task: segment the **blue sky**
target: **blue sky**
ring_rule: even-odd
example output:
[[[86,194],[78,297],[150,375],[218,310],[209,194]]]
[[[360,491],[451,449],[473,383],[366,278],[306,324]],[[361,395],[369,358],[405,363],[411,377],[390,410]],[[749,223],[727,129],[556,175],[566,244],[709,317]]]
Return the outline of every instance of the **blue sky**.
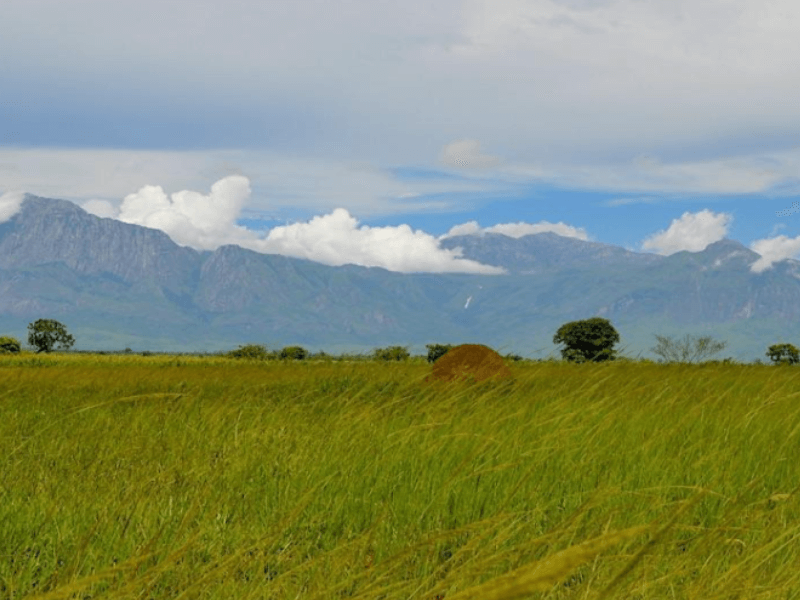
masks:
[[[800,108],[797,104],[800,4],[786,0],[442,0],[438,1],[320,0],[114,0],[3,0],[0,57],[0,222],[14,214],[24,193],[71,200],[97,215],[164,230],[179,244],[208,250],[230,242],[259,251],[306,258],[333,265],[353,263],[405,272],[498,272],[439,247],[440,236],[494,231],[517,237],[542,230],[664,255],[683,250],[695,252],[724,237],[738,240],[763,256],[752,270],[762,272],[781,259],[800,257]]]

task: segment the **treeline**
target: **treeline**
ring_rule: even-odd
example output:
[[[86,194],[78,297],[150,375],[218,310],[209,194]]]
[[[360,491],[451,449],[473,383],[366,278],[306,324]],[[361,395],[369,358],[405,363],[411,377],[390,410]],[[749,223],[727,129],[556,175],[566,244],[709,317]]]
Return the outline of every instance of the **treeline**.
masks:
[[[620,341],[620,335],[607,319],[596,317],[590,319],[570,322],[560,326],[553,338],[553,343],[563,345],[560,351],[562,360],[573,363],[602,362],[620,360],[629,362],[633,359],[620,356],[614,346]],[[375,349],[371,355],[346,355],[334,356],[321,352],[313,354],[300,346],[287,346],[280,350],[270,351],[265,345],[249,344],[221,354],[232,359],[265,360],[355,360],[406,361],[411,356],[406,346],[395,346]],[[657,362],[678,363],[695,363],[719,352],[726,346],[726,342],[715,342],[709,337],[694,338],[688,334],[681,343],[656,334],[658,345],[650,350],[663,359]],[[63,324],[50,319],[40,319],[28,325],[28,344],[38,352],[50,353],[53,349],[68,350],[74,345],[74,339]],[[765,355],[776,365],[792,365],[800,363],[800,350],[792,344],[783,343],[769,346]],[[15,354],[21,352],[21,343],[11,336],[0,336],[0,354]],[[433,363],[455,345],[428,344],[427,362]],[[129,347],[122,352],[85,352],[92,354],[134,354]],[[714,363],[737,364],[731,357],[721,360],[704,361]],[[504,358],[515,361],[525,360],[517,354],[506,354]],[[138,354],[146,357],[157,353],[145,351]],[[648,359],[642,359],[637,362],[650,363],[656,362]],[[535,362],[547,362],[555,359],[539,359]],[[200,354],[218,356],[221,353]],[[759,359],[754,364],[764,364]]]

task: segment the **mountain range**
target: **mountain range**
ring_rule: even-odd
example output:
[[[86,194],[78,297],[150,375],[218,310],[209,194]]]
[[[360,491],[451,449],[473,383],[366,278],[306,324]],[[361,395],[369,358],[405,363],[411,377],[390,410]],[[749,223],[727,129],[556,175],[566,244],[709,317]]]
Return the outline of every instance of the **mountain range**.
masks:
[[[273,350],[296,344],[315,352],[370,352],[377,347],[406,346],[412,354],[426,354],[425,343],[483,343],[501,352],[536,358],[560,355],[551,338],[565,322],[600,316],[609,319],[622,337],[617,347],[625,356],[654,358],[655,334],[679,339],[686,333],[728,343],[716,357],[766,361],[766,347],[778,343],[800,344],[800,261],[785,259],[763,273],[751,273],[750,266],[760,256],[735,240],[723,239],[698,252],[679,252],[669,256],[632,252],[616,246],[545,233],[513,238],[500,234],[464,235],[442,239],[441,248],[462,248],[462,257],[507,269],[505,275],[402,273],[358,265],[329,266],[298,258],[259,253],[228,244],[212,252],[178,246],[164,232],[92,215],[71,202],[26,195],[20,211],[0,226],[0,334],[26,339],[28,322],[48,317],[64,323],[76,340],[75,349],[194,352],[228,350],[247,343],[261,343]]]

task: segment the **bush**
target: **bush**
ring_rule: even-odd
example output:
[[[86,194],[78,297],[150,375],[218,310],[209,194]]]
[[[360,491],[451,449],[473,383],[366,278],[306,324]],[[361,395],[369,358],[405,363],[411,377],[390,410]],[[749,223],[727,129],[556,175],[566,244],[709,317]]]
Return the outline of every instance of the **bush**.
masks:
[[[263,345],[250,344],[250,345],[239,346],[241,347],[228,353],[226,357],[240,359],[251,359],[264,360],[269,357],[267,350]]]
[[[406,348],[399,346],[394,346],[383,349],[376,349],[374,352],[374,357],[376,360],[391,361],[403,361],[408,359],[411,356]]]
[[[289,347],[285,347],[281,350],[280,355],[280,359],[304,360],[308,356],[308,352],[304,348],[297,346],[293,346]]]
[[[667,362],[688,363],[692,363],[696,360],[700,361],[704,357],[714,354],[722,350],[726,346],[727,342],[714,342],[710,336],[696,338],[687,334],[682,342],[677,342],[668,337],[656,335],[659,344],[656,348],[652,348],[651,351],[658,355]],[[690,350],[694,342],[694,351]]]
[[[613,345],[621,340],[619,334],[607,319],[596,317],[591,319],[566,323],[559,328],[553,339],[554,344],[563,343],[567,347],[561,350],[562,358],[571,362],[580,363],[588,361],[598,362],[616,359],[616,353],[613,349]]]
[[[523,357],[519,355],[510,353],[504,356],[504,358],[515,362],[523,361]]]
[[[429,344],[425,346],[428,350],[427,361],[429,363],[433,363],[440,358],[446,354],[448,350],[452,349],[455,346],[451,345]]]
[[[21,345],[19,341],[13,337],[5,336],[0,336],[0,354],[13,354],[20,353],[21,349]]]
[[[793,344],[777,344],[769,347],[766,354],[775,364],[782,365],[792,365],[800,362],[800,352]]]

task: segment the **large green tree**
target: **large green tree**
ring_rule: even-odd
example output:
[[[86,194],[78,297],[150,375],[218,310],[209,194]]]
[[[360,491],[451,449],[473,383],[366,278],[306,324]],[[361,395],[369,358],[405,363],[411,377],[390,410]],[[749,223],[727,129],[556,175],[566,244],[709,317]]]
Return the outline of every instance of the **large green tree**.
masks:
[[[45,352],[47,353],[51,352],[57,343],[60,349],[67,349],[73,346],[74,342],[74,338],[67,331],[66,327],[58,321],[45,319],[40,319],[28,325],[28,343],[37,349],[37,353]]]
[[[590,319],[566,323],[559,328],[553,339],[554,344],[564,343],[566,347],[561,350],[562,358],[572,362],[599,362],[616,359],[616,351],[612,348],[620,339],[619,334],[607,319],[596,317]]]

